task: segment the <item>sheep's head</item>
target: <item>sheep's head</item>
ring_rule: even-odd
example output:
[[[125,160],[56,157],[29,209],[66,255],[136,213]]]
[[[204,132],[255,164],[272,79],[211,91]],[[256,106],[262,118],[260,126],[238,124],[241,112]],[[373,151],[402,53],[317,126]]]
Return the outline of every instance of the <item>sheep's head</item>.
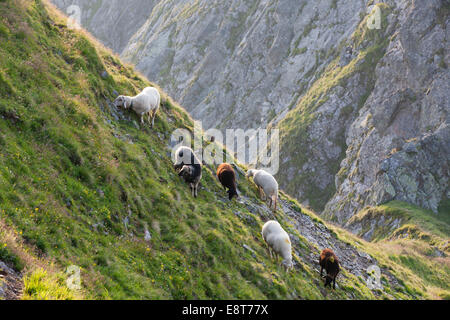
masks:
[[[183,149],[179,148],[181,149],[177,150],[176,159],[174,166],[174,169],[177,170],[178,170],[183,167],[184,163],[182,160],[183,158],[184,153]]]
[[[126,96],[120,95],[119,98],[118,96],[114,102],[115,107],[123,107],[124,109],[128,109],[131,105],[131,98]]]
[[[282,262],[282,266],[284,267],[286,271],[288,271],[293,268],[293,264],[292,260],[283,260]]]
[[[250,169],[249,171],[248,169],[246,176],[247,178],[252,177],[254,176],[255,172],[255,170],[254,169]]]
[[[178,174],[180,176],[185,177],[189,177],[191,176],[193,172],[193,168],[191,166],[185,165],[184,165]]]
[[[232,200],[233,197],[235,197],[239,198],[239,196],[236,190],[232,190],[230,189],[227,191],[229,196],[229,200]]]

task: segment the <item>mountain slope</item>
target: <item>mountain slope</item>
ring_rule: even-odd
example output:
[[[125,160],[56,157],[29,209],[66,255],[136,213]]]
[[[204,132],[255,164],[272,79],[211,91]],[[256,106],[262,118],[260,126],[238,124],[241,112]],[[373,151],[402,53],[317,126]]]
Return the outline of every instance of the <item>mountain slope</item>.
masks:
[[[108,47],[118,53],[122,52],[130,40],[145,22],[151,12],[157,1],[149,0],[129,0],[125,1],[117,0],[110,0],[106,1],[98,0],[86,2],[82,0],[61,0],[55,3],[69,16],[74,17],[80,13],[81,24],[89,30]],[[79,10],[75,6],[79,6]]]
[[[449,299],[448,293],[449,283],[444,281],[450,272],[449,246],[450,228],[450,217],[447,209],[442,208],[441,212],[437,215],[413,205],[398,201],[393,201],[384,205],[363,210],[348,221],[345,227],[365,239],[372,242],[387,253],[390,260],[399,262],[414,273],[422,278],[426,286],[437,295]],[[445,289],[447,293],[441,289]]]
[[[114,6],[114,1],[101,1],[71,0],[54,0],[55,4],[64,11],[71,5],[78,5],[81,10],[82,24],[106,44],[113,43],[125,33],[134,32],[127,44],[119,53],[128,61],[135,63],[138,69],[150,78],[158,78],[169,94],[181,102],[194,118],[202,120],[205,128],[215,127],[220,129],[231,128],[248,129],[266,125],[277,115],[284,113],[295,104],[314,78],[316,70],[323,69],[337,53],[335,46],[347,38],[360,22],[359,14],[367,10],[361,0],[327,1],[284,0],[278,1],[257,0],[247,1],[241,0],[229,2],[214,0],[160,1],[155,6],[152,1],[144,4],[134,0],[128,2],[130,7],[138,7],[148,15],[145,21],[138,17],[132,30],[125,26],[124,30],[111,33],[102,32],[106,25],[111,29],[118,23],[127,24],[129,15],[125,13],[115,20],[113,15],[99,15],[113,10],[121,12],[120,6]]]
[[[343,225],[354,215],[366,205],[375,206],[393,200],[402,200],[430,209],[436,213],[440,204],[448,198],[449,158],[450,154],[448,147],[450,140],[448,86],[450,75],[444,62],[447,58],[445,28],[449,21],[447,14],[440,20],[439,13],[446,10],[449,4],[441,1],[415,1],[415,5],[400,1],[387,1],[376,5],[380,13],[380,29],[370,29],[367,23],[371,16],[365,16],[345,45],[350,55],[344,55],[332,61],[295,107],[278,125],[282,131],[281,153],[288,155],[282,164],[280,177],[287,191],[307,201],[315,210],[324,211],[326,217]]]
[[[344,223],[366,205],[374,206],[393,200],[408,202],[430,210],[436,215],[439,209],[449,198],[450,154],[450,104],[449,95],[450,73],[447,66],[449,55],[447,42],[450,6],[449,1],[415,1],[411,7],[408,2],[388,2],[388,7],[382,9],[385,14],[385,30],[380,40],[365,27],[362,34],[355,34],[355,40],[359,38],[363,48],[381,43],[385,48],[385,52],[373,69],[373,88],[358,113],[354,122],[347,129],[345,137],[347,150],[336,177],[336,192],[325,208],[325,214],[340,223]]]
[[[45,2],[28,0],[16,1],[0,1],[0,62],[0,260],[16,271],[14,278],[22,277],[22,298],[172,299],[361,299],[445,297],[448,287],[445,281],[439,293],[428,288],[424,280],[397,261],[389,260],[383,252],[343,230],[325,223],[313,213],[300,207],[297,202],[282,194],[280,210],[273,215],[257,197],[257,189],[242,175],[244,167],[236,166],[241,200],[230,202],[214,175],[214,168],[205,165],[199,197],[193,200],[187,187],[174,172],[170,156],[170,134],[177,128],[192,128],[192,119],[164,93],[162,107],[153,129],[139,126],[133,114],[116,109],[111,103],[118,93],[134,94],[150,83],[85,33],[67,29],[65,18]],[[268,258],[260,233],[263,222],[275,218],[290,232],[294,247],[295,269],[288,274]],[[317,257],[323,246],[332,247],[339,254],[344,270],[338,280],[338,291],[324,289],[318,274]],[[70,264],[81,267],[82,292],[73,292],[64,285],[68,275],[63,272]],[[368,290],[366,267],[377,263],[382,270],[383,290]]]
[[[450,197],[448,185],[450,151],[449,112],[448,31],[450,5],[448,0],[403,0],[369,1],[351,0],[295,1],[291,0],[269,1],[166,1],[139,3],[135,0],[128,2],[133,9],[140,8],[148,14],[146,18],[138,17],[132,29],[125,27],[129,20],[128,13],[115,20],[114,1],[63,0],[53,0],[63,10],[72,4],[80,5],[83,24],[105,43],[123,43],[124,34],[132,34],[126,46],[121,45],[119,52],[151,78],[159,79],[159,84],[184,105],[194,118],[203,120],[203,127],[250,129],[269,126],[281,128],[281,169],[277,177],[283,188],[302,202],[342,225],[367,205],[375,206],[393,200],[405,201],[436,212],[441,203]],[[111,33],[103,33],[105,26],[114,27],[117,23],[125,25],[124,29]]]

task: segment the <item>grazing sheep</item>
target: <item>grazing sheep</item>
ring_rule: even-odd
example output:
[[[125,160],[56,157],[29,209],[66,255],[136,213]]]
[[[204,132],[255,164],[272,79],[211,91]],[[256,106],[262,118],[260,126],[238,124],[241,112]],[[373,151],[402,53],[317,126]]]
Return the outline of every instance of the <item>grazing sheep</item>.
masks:
[[[335,289],[335,286],[336,278],[340,270],[339,263],[338,259],[334,253],[331,249],[324,249],[321,254],[319,258],[319,263],[321,267],[320,276],[323,277],[322,274],[324,267],[327,273],[325,283],[325,287],[329,285],[331,288],[331,282],[333,282],[333,289]]]
[[[275,178],[269,173],[263,170],[258,170],[252,169],[247,171],[247,177],[253,177],[254,182],[258,187],[261,199],[266,200],[263,197],[263,190],[266,197],[269,198],[269,208],[272,208],[272,204],[274,204],[274,211],[276,211],[277,202],[278,196],[278,184]]]
[[[186,181],[184,182],[189,183],[189,184],[193,198],[198,196],[198,186],[202,176],[201,168],[200,166],[192,165],[184,165],[180,171],[178,175],[182,177]]]
[[[217,176],[224,189],[228,188],[229,200],[231,200],[234,196],[238,197],[238,194],[236,188],[237,187],[236,182],[235,172],[233,168],[230,164],[226,163],[223,163],[218,167],[217,172]]]
[[[276,261],[278,261],[278,254],[283,258],[282,265],[288,270],[293,267],[291,247],[291,242],[289,236],[285,230],[281,226],[277,221],[271,220],[264,224],[262,231],[262,236],[267,246],[268,254],[272,259],[272,252],[274,253]]]
[[[154,128],[154,122],[155,118],[160,106],[160,95],[157,89],[152,87],[147,87],[139,94],[133,97],[120,95],[114,102],[115,107],[122,107],[125,109],[132,108],[141,118],[141,123],[144,124],[144,120],[143,118],[146,113],[148,116],[148,122],[151,123],[151,127]]]
[[[195,154],[191,148],[182,146],[177,149],[175,156],[176,156],[174,167],[176,171],[180,169],[179,176],[183,177],[186,182],[190,184],[191,189],[193,197],[197,197],[197,193],[198,185],[201,179],[202,175],[202,166],[200,161]]]

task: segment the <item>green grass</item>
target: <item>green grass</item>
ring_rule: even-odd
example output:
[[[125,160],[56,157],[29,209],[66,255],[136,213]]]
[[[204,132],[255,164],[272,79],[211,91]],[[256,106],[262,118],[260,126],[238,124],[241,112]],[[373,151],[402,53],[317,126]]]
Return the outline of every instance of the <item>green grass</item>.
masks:
[[[76,298],[74,294],[70,289],[66,287],[65,282],[64,276],[54,277],[48,275],[47,272],[40,268],[24,278],[24,286],[22,300],[72,300]]]
[[[13,266],[15,270],[22,271],[25,267],[22,261],[12,252],[9,249],[6,243],[1,243],[0,241],[0,260]]]
[[[250,212],[246,206],[235,201],[229,203],[213,172],[205,166],[198,199],[193,199],[188,188],[174,172],[167,145],[171,133],[177,128],[193,128],[192,120],[185,111],[164,94],[162,107],[153,128],[136,128],[137,117],[126,112],[132,120],[116,120],[108,109],[107,103],[115,98],[114,91],[133,95],[150,83],[84,33],[67,29],[64,18],[41,1],[0,1],[1,23],[9,30],[0,34],[2,44],[0,48],[0,227],[0,243],[8,242],[14,250],[1,250],[0,257],[17,266],[24,265],[24,299],[246,299],[379,299],[356,277],[347,273],[339,284],[342,290],[324,290],[316,272],[303,258],[319,251],[295,231],[282,212],[277,212],[277,218],[298,239],[300,256],[294,256],[298,269],[288,274],[268,258],[260,234],[262,223],[261,212]],[[71,265],[81,266],[82,292],[73,292],[66,288],[64,269]],[[257,191],[251,182],[239,176],[239,191],[258,204]],[[340,236],[356,246],[358,241],[345,232]],[[291,201],[319,224],[320,218]],[[409,294],[397,292],[384,297],[410,298]],[[150,241],[143,240],[147,228],[152,236]],[[105,79],[100,76],[105,70],[110,75]]]
[[[447,207],[443,205],[437,215],[430,210],[423,209],[417,206],[400,201],[390,201],[392,202],[372,208],[367,208],[361,211],[348,222],[349,226],[356,223],[363,225],[364,227],[360,234],[363,234],[375,221],[383,219],[383,221],[375,231],[373,239],[378,240],[386,239],[391,236],[396,232],[398,233],[398,228],[408,225],[410,230],[416,228],[420,229],[420,233],[414,232],[415,235],[424,239],[428,238],[432,235],[447,240],[450,236],[450,215]],[[398,221],[401,223],[393,229],[390,222]],[[426,237],[426,234],[431,235]]]

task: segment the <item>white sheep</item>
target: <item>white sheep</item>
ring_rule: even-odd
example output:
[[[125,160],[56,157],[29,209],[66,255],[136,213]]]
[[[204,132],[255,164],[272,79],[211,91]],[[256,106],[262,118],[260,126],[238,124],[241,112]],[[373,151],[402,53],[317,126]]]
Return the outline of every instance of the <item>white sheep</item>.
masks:
[[[268,253],[271,258],[273,258],[272,252],[273,252],[276,260],[278,263],[278,255],[282,256],[282,265],[288,270],[293,267],[291,245],[290,237],[277,221],[271,220],[266,222],[262,228],[262,236],[267,246]]]
[[[114,102],[115,107],[122,107],[125,109],[132,108],[141,118],[141,123],[144,124],[144,120],[143,118],[146,113],[148,116],[148,122],[150,123],[151,118],[151,127],[154,128],[154,122],[155,118],[160,106],[160,95],[157,89],[152,87],[146,87],[142,92],[137,95],[133,97],[120,95]]]
[[[269,173],[263,170],[250,169],[247,173],[246,177],[253,177],[254,182],[258,187],[261,199],[265,200],[267,199],[263,199],[263,190],[265,195],[269,200],[269,208],[272,208],[272,204],[274,204],[274,211],[276,211],[277,202],[278,196],[278,184],[275,178]]]

